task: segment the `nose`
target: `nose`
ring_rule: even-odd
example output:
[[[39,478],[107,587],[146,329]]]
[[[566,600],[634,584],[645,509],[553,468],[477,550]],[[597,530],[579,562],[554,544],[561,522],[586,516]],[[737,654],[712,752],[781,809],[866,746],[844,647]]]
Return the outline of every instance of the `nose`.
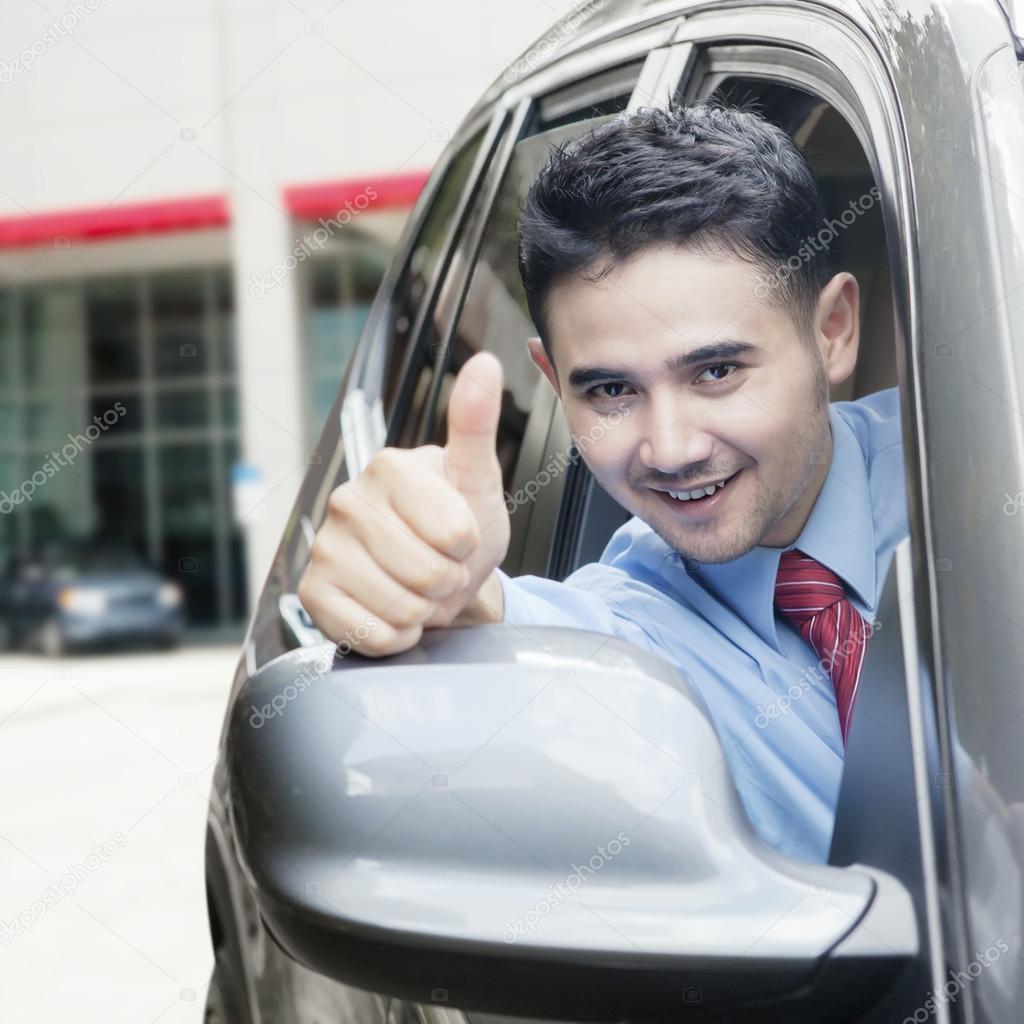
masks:
[[[644,413],[643,433],[639,451],[640,459],[647,468],[669,475],[676,476],[687,467],[711,460],[713,448],[713,437],[699,408],[700,403],[688,403],[668,393],[656,395],[652,392]]]

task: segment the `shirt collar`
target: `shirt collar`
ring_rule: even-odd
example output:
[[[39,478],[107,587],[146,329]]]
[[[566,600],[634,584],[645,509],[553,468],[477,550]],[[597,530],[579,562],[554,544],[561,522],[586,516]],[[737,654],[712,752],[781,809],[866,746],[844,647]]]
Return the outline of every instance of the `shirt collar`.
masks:
[[[829,414],[833,443],[831,463],[822,488],[801,533],[791,547],[799,549],[837,574],[855,593],[866,607],[873,608],[875,601],[875,538],[867,469],[861,447],[855,433],[830,405]],[[739,558],[725,563],[701,565],[696,573],[691,563],[687,568],[678,552],[666,565],[664,571],[685,589],[697,581],[735,611],[760,637],[777,649],[779,645],[775,625],[774,594],[779,562],[783,549],[757,546]]]

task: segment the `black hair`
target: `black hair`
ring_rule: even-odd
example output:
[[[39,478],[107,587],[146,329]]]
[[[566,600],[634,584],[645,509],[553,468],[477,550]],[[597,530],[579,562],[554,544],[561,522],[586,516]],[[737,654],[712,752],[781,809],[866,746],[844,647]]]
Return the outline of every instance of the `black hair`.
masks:
[[[546,306],[551,287],[572,274],[596,281],[620,262],[650,245],[673,244],[736,256],[757,265],[761,272],[755,294],[774,308],[788,308],[803,337],[809,338],[820,292],[831,276],[828,253],[808,244],[823,226],[824,211],[814,174],[792,139],[782,130],[753,111],[711,103],[672,104],[669,109],[642,108],[600,124],[585,135],[555,148],[527,193],[519,223],[519,268],[531,316],[550,359]]]

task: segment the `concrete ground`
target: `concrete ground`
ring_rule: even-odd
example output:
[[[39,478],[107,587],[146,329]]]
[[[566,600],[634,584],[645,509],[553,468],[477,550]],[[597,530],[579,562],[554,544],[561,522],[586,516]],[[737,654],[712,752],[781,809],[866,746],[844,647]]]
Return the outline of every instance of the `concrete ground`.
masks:
[[[0,980],[4,1020],[70,1024],[193,1024],[201,1019],[206,985],[212,965],[203,887],[203,844],[208,792],[226,700],[240,646],[185,647],[172,653],[126,652],[58,659],[16,654],[0,656]]]

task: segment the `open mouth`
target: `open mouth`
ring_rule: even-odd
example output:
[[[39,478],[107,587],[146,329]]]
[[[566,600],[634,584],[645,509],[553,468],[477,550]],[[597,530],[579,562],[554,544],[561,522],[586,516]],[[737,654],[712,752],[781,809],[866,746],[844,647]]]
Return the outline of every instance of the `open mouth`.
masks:
[[[657,491],[662,500],[679,510],[687,513],[710,508],[719,503],[723,492],[728,490],[735,479],[741,471],[737,471],[728,477],[715,481],[711,481],[701,487],[691,488],[680,491]]]

